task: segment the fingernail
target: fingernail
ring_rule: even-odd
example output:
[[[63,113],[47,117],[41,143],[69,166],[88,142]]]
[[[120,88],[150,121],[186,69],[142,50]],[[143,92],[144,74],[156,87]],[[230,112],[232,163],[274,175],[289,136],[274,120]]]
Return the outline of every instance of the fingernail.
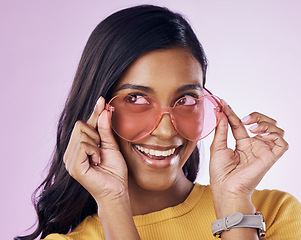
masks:
[[[99,105],[102,100],[102,95],[97,101],[96,105]]]
[[[251,130],[251,131],[257,128],[258,126],[258,124],[256,123],[250,127],[249,130]]]
[[[222,98],[223,104],[223,105],[229,107],[227,108],[232,109],[230,105],[223,99]]]
[[[250,120],[251,117],[252,116],[248,115],[241,119],[242,122],[248,122],[246,121]]]
[[[223,99],[222,101],[225,103],[223,104],[230,107],[228,103]]]

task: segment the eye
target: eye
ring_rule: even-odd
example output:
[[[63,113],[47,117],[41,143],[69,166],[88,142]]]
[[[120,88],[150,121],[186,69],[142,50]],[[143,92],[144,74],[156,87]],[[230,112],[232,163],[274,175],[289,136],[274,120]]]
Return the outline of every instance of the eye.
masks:
[[[125,102],[132,104],[136,104],[141,105],[150,104],[150,103],[147,99],[145,95],[138,93],[135,93],[127,95],[124,99]]]
[[[176,102],[176,106],[191,106],[196,104],[197,102],[197,98],[189,95],[186,95],[182,97]]]

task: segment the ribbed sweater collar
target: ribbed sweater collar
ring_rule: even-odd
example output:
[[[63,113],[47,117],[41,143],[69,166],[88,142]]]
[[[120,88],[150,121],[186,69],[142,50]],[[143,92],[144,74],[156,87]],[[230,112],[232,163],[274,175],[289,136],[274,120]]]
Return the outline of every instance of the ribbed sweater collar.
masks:
[[[201,200],[205,187],[196,183],[193,188],[192,190],[184,202],[177,205],[173,207],[166,208],[162,210],[150,213],[143,215],[138,215],[133,217],[135,222],[135,225],[138,227],[152,224],[156,223],[181,216],[184,215],[194,209],[199,201]]]

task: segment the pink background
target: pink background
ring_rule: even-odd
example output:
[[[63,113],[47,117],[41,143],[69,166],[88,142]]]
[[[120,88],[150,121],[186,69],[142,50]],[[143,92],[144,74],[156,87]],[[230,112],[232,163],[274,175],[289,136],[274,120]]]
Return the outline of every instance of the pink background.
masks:
[[[35,213],[29,197],[45,175],[44,171],[55,145],[56,127],[57,121],[67,95],[84,46],[92,30],[107,15],[119,9],[139,3],[148,3],[164,5],[187,16],[204,47],[209,59],[209,69],[207,87],[213,92],[227,101],[241,118],[253,111],[262,112],[278,120],[279,126],[286,130],[286,138],[290,145],[289,151],[279,160],[262,181],[258,188],[280,189],[291,193],[301,201],[300,176],[301,163],[300,156],[300,129],[301,114],[300,99],[301,23],[300,4],[298,0],[255,0],[251,1],[229,0],[225,1],[211,0],[194,0],[189,1],[177,0],[144,1],[124,0],[99,1],[59,0],[45,1],[37,0],[2,0],[0,4],[0,72],[1,86],[0,91],[1,157],[0,180],[1,188],[1,239],[10,239],[17,234],[22,233],[35,222]],[[208,150],[212,136],[204,141],[204,159],[198,182],[208,184]]]

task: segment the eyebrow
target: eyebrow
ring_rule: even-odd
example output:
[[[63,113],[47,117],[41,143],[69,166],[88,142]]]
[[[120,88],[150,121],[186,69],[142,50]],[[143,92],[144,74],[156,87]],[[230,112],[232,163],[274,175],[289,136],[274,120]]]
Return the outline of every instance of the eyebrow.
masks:
[[[125,84],[123,85],[115,91],[119,91],[125,89],[132,89],[144,91],[150,93],[154,93],[154,90],[152,88],[140,85],[129,84]]]
[[[125,89],[131,89],[144,91],[150,93],[154,93],[154,90],[151,88],[146,86],[131,84],[125,84],[116,90],[116,92]],[[190,84],[182,86],[175,91],[178,93],[183,92],[189,90],[200,90],[200,91],[204,88],[199,84]]]
[[[189,90],[200,90],[200,91],[204,88],[199,84],[187,84],[189,85],[185,85],[179,88],[179,90],[178,88],[176,92],[178,93]]]

